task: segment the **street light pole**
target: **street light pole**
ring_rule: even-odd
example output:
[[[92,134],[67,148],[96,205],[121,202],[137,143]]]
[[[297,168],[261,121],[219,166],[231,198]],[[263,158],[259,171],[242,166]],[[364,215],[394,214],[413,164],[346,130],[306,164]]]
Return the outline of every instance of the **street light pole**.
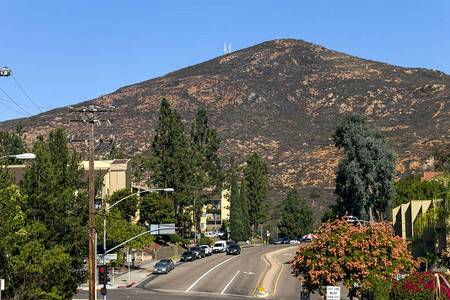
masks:
[[[121,202],[133,196],[143,193],[147,192],[162,191],[168,192],[172,192],[175,190],[172,188],[165,188],[161,189],[151,189],[138,192],[135,193],[127,196],[119,200],[115,203],[104,210],[104,218],[103,227],[104,231],[103,235],[104,239],[103,244],[103,265],[105,265],[106,261],[105,262],[106,250],[106,213],[112,208]],[[106,300],[106,295],[104,295],[103,299]],[[104,284],[106,285],[106,280]]]

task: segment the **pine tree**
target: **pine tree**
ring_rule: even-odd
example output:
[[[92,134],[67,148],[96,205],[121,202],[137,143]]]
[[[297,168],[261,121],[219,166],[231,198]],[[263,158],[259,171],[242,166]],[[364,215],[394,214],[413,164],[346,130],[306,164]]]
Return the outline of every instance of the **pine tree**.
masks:
[[[193,195],[193,222],[196,226],[197,232],[201,232],[200,219],[202,210],[205,202],[211,199],[211,197],[221,192],[223,177],[221,162],[218,152],[221,140],[218,135],[217,131],[209,126],[207,114],[205,108],[200,108],[196,118],[192,124],[190,134],[192,151],[195,158],[195,177],[191,179],[195,182],[195,189]],[[204,193],[205,189],[210,190],[212,193]]]
[[[184,126],[181,120],[181,116],[176,110],[172,110],[167,99],[163,99],[159,113],[159,119],[152,147],[153,156],[155,160],[152,179],[156,187],[161,188],[173,188],[176,190],[169,194],[167,192],[166,196],[173,200],[175,211],[175,215],[178,227],[183,227],[184,223],[183,217],[185,206],[192,203],[190,201],[194,187],[191,181],[195,172],[195,158],[191,150],[189,141],[186,135]]]
[[[267,163],[255,152],[247,158],[247,164],[244,169],[244,181],[248,202],[250,223],[253,227],[253,233],[258,230],[258,226],[268,220],[268,206],[267,202],[268,190],[267,184],[268,182],[267,178],[268,170]]]
[[[61,128],[51,132],[47,144],[41,135],[33,146],[33,153],[37,155],[27,168],[20,183],[20,191],[13,185],[0,191],[0,202],[8,198],[8,205],[15,213],[6,215],[6,220],[2,217],[2,253],[7,253],[7,260],[0,265],[0,274],[3,267],[7,268],[8,281],[6,294],[6,298],[41,299],[69,299],[76,293],[77,286],[86,280],[86,274],[83,260],[87,255],[87,233],[86,229],[88,216],[87,203],[87,194],[79,189],[82,172],[80,161],[80,156],[67,148],[67,141]]]
[[[230,162],[230,172],[229,176],[230,184],[230,198],[229,196],[230,204],[230,231],[231,239],[237,241],[241,241],[247,238],[244,234],[243,209],[239,192],[239,188],[238,183],[239,178],[234,161],[234,157],[231,157]]]
[[[336,187],[335,192],[339,197],[338,206],[349,213],[363,219],[368,218],[380,221],[384,219],[384,215],[393,194],[393,188],[396,156],[394,152],[388,148],[387,144],[380,132],[369,128],[367,124],[367,117],[360,114],[352,113],[345,116],[343,120],[339,123],[334,132],[333,137],[336,147],[345,151],[347,157],[339,162],[338,170],[336,180]]]

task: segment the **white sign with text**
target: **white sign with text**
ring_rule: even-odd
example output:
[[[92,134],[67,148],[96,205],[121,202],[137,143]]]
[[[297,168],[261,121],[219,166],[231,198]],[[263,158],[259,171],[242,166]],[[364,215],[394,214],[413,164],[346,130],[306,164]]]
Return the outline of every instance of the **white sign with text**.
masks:
[[[327,286],[327,295],[326,299],[329,300],[340,300],[340,287],[338,286]]]

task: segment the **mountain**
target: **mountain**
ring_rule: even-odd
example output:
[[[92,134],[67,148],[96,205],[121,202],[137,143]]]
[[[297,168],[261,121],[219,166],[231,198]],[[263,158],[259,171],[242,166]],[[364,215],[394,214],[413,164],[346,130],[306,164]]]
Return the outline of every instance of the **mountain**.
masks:
[[[284,197],[289,188],[297,187],[313,206],[318,216],[333,202],[334,176],[337,164],[344,154],[333,146],[331,133],[344,114],[351,111],[365,113],[374,127],[381,129],[391,147],[398,155],[397,176],[422,172],[431,168],[429,160],[432,146],[448,143],[450,130],[449,97],[450,76],[439,71],[416,68],[406,68],[363,59],[327,49],[301,40],[284,39],[270,41],[170,73],[164,76],[121,88],[115,92],[74,106],[93,104],[105,107],[113,105],[117,108],[112,128],[102,127],[97,131],[105,134],[114,133],[117,138],[117,147],[131,156],[150,148],[161,100],[166,97],[173,107],[179,111],[188,128],[200,107],[207,108],[210,124],[218,130],[223,140],[221,154],[224,161],[233,153],[242,163],[247,156],[256,150],[269,164],[270,201],[275,204]],[[67,108],[60,108],[21,120],[30,140],[59,126],[70,132],[66,122],[72,117]],[[0,129],[13,129],[19,120],[13,120],[0,123]],[[319,191],[320,198],[309,199],[311,191]]]

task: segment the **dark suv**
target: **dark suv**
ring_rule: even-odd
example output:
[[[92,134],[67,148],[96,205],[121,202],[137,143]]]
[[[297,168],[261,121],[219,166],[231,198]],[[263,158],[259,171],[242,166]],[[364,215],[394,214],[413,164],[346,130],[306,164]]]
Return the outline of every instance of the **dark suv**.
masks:
[[[191,247],[189,250],[196,253],[197,254],[197,258],[201,258],[206,256],[205,249],[198,246],[193,246],[195,247]]]
[[[237,244],[230,244],[227,248],[227,255],[230,254],[234,254],[239,255],[241,251],[240,246]]]
[[[290,242],[290,238],[286,237],[283,237],[281,241],[282,244],[289,244]]]

